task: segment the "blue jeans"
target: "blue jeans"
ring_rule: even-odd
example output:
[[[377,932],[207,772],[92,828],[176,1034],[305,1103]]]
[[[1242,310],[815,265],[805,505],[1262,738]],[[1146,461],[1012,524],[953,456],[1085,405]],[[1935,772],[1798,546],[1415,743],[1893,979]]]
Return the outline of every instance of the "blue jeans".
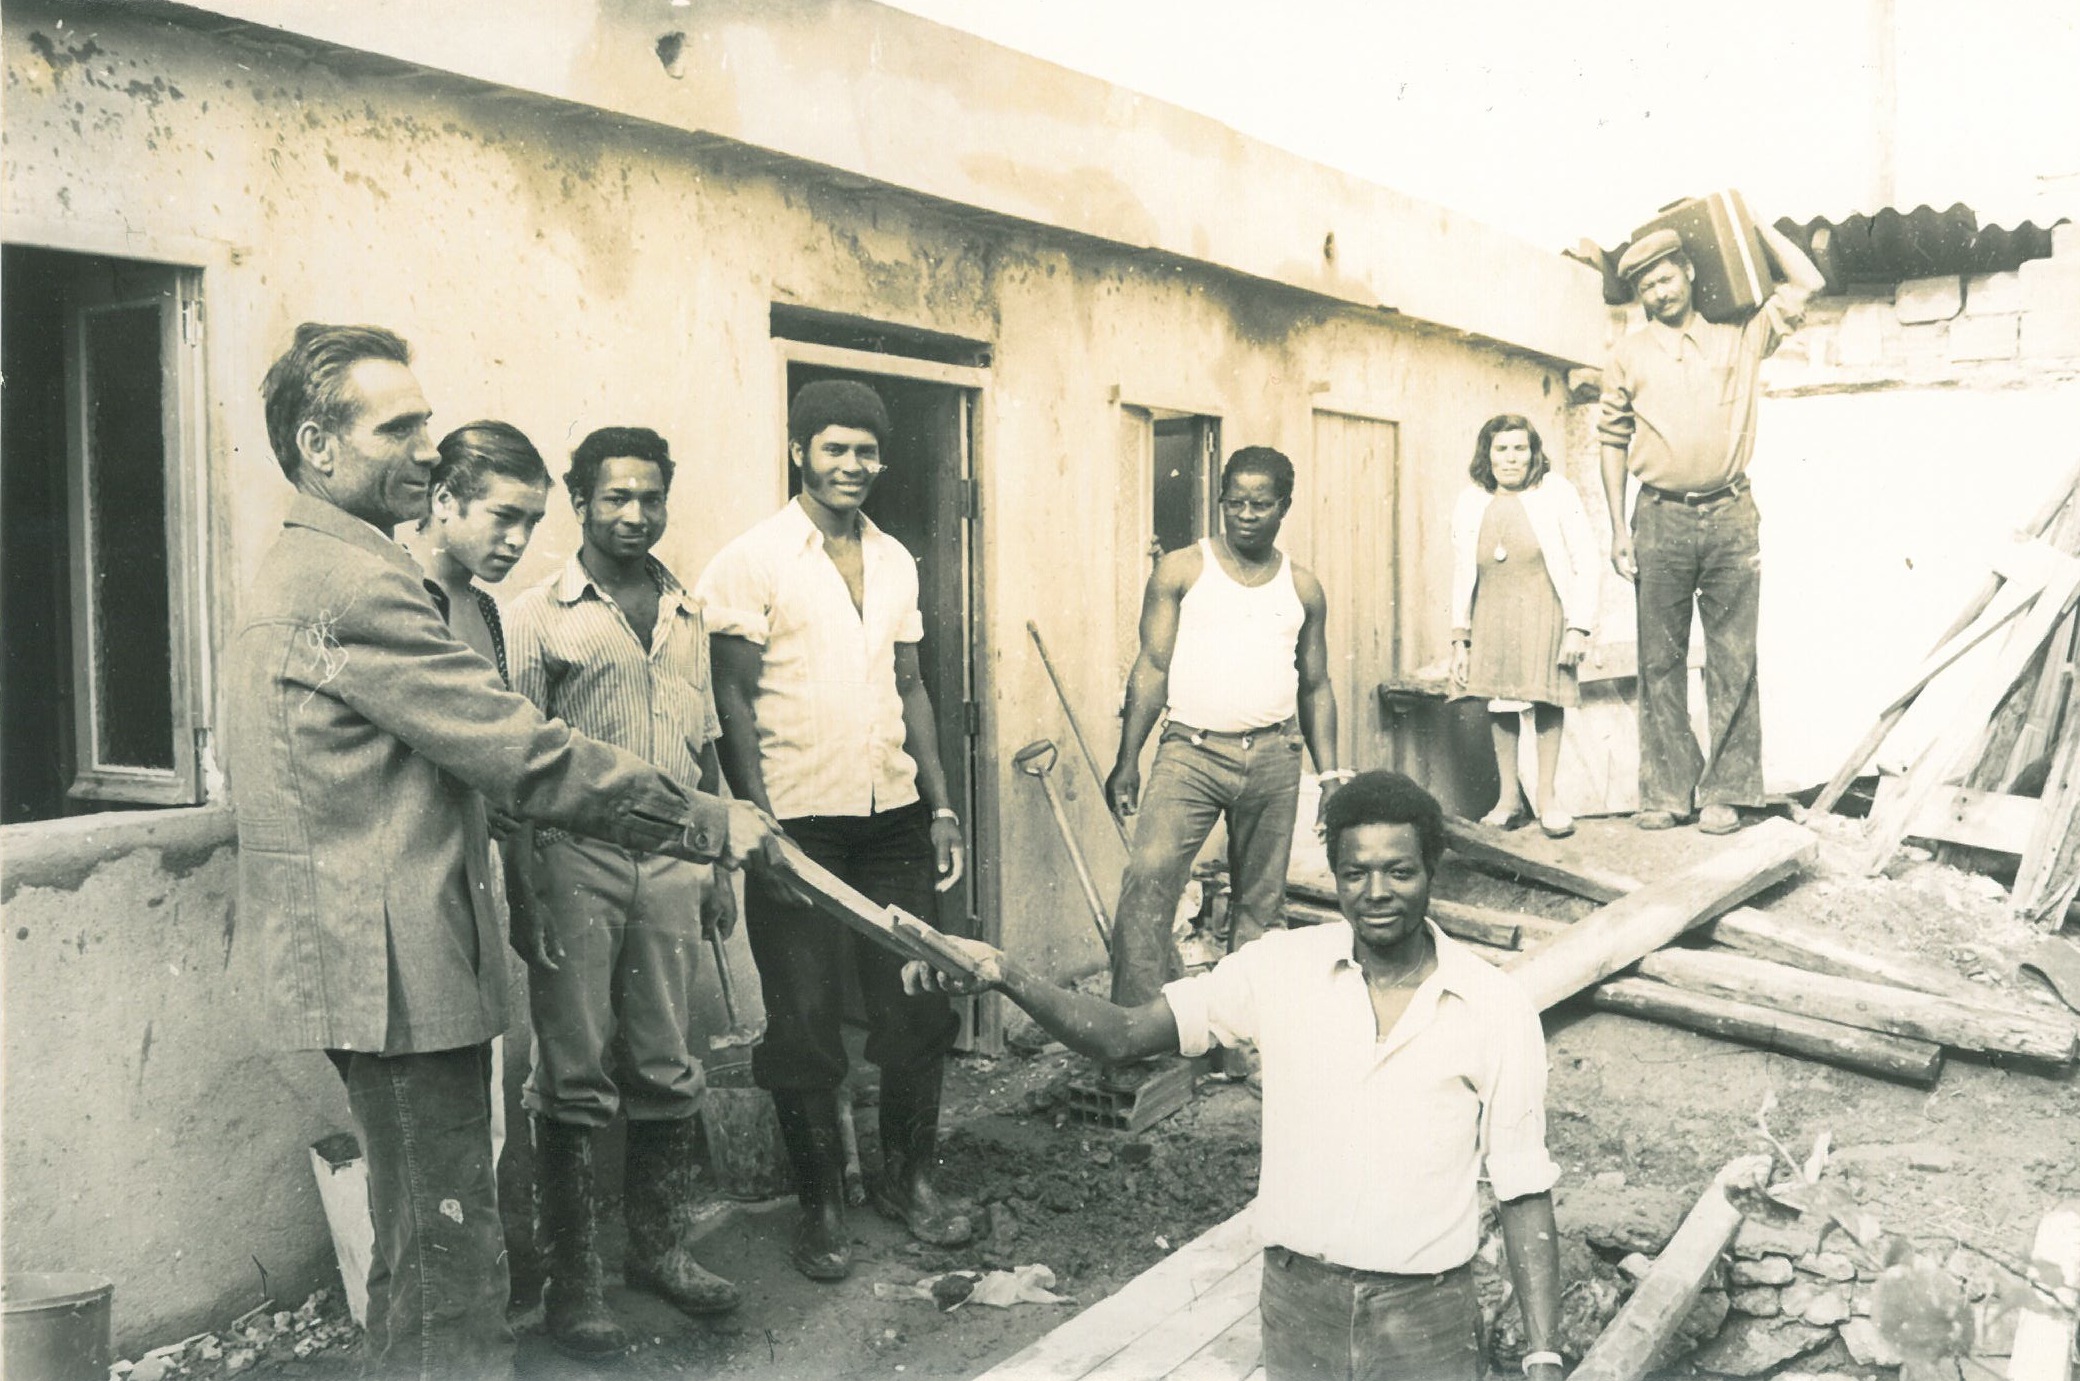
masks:
[[[384,1056],[348,1051],[328,1051],[344,1081],[364,1145],[375,1241],[369,1273],[364,1375],[386,1381],[509,1381],[513,1366],[513,1335],[504,1316],[510,1286],[490,1142],[491,1057],[488,1043],[445,1051]]]
[[[1469,1265],[1436,1275],[1400,1276],[1350,1270],[1270,1245],[1264,1252],[1260,1310],[1265,1381],[1478,1381],[1486,1373],[1478,1299]]]
[[[1140,803],[1112,936],[1112,1002],[1135,1007],[1157,998],[1163,984],[1180,976],[1182,966],[1171,928],[1193,862],[1217,820],[1227,817],[1231,936],[1236,947],[1281,924],[1304,743],[1294,720],[1245,734],[1212,733],[1173,723],[1165,727]]]
[[[1761,581],[1758,512],[1750,491],[1694,506],[1641,493],[1633,517],[1638,628],[1640,756],[1640,809],[1687,814],[1694,808],[1718,804],[1757,807],[1764,803],[1757,651]],[[1710,750],[1702,754],[1690,724],[1688,658],[1693,602],[1703,627]]]

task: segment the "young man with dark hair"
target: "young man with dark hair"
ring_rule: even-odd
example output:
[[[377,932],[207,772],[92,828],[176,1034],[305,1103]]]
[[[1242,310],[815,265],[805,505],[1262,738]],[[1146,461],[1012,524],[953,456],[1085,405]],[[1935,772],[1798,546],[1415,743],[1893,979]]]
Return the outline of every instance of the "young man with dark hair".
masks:
[[[628,1115],[623,1200],[627,1230],[626,1279],[696,1316],[735,1308],[739,1292],[695,1261],[693,1162],[704,1070],[689,1047],[691,987],[705,933],[729,934],[736,922],[734,890],[706,865],[543,829],[534,836],[541,920],[551,954],[535,959],[530,982],[536,1061],[526,1100],[536,1119],[540,1216],[547,1259],[546,1327],[559,1348],[583,1358],[619,1352],[628,1339],[607,1305],[597,1239],[598,1153],[617,1110]],[[565,481],[583,534],[580,548],[555,579],[520,596],[509,615],[514,686],[547,714],[712,792],[720,787],[707,628],[690,593],[652,551],[665,532],[672,462],[665,439],[647,428],[611,427],[592,432],[577,446]]]
[[[486,805],[641,850],[733,865],[768,856],[773,824],[756,807],[693,792],[635,758],[548,719],[502,684],[496,667],[448,629],[415,561],[388,534],[425,511],[437,453],[427,433],[430,412],[401,339],[386,330],[305,324],[266,377],[265,410],[279,463],[299,492],[246,594],[245,618],[229,654],[230,747],[237,790],[241,933],[257,937],[273,1027],[285,1048],[326,1050],[344,1079],[367,1159],[375,1249],[368,1280],[367,1371],[377,1377],[507,1378],[512,1365],[507,1272],[489,1150],[490,1040],[505,1028],[506,977],[489,889]]]
[[[1237,947],[1282,924],[1283,900],[1305,747],[1322,779],[1324,806],[1350,772],[1337,768],[1337,710],[1325,639],[1326,599],[1320,582],[1277,548],[1277,537],[1293,496],[1294,468],[1280,451],[1260,446],[1236,450],[1221,475],[1221,533],[1161,557],[1146,587],[1140,625],[1140,650],[1129,677],[1119,753],[1106,785],[1109,806],[1122,817],[1137,817],[1112,937],[1112,1001],[1129,1007],[1147,1002],[1183,970],[1171,927],[1193,861],[1219,819],[1227,819],[1231,937]],[[1142,749],[1160,715],[1168,715],[1145,792],[1139,775]]]
[[[913,962],[903,973],[913,991],[1001,990],[1069,1048],[1107,1063],[1208,1048],[1210,1041],[1255,1040],[1263,1056],[1262,1160],[1257,1215],[1265,1247],[1260,1304],[1268,1381],[1325,1376],[1473,1381],[1485,1373],[1470,1263],[1478,1245],[1478,1181],[1483,1167],[1499,1202],[1502,1234],[1529,1341],[1526,1376],[1557,1381],[1558,1253],[1550,1191],[1559,1174],[1544,1145],[1545,1054],[1538,1015],[1511,979],[1444,935],[1427,918],[1428,892],[1444,847],[1443,814],[1434,798],[1400,773],[1368,772],[1356,776],[1325,806],[1324,823],[1343,921],[1269,936],[1226,957],[1209,973],[1168,983],[1158,998],[1129,1009],[1050,983],[986,944],[954,938],[981,972],[978,985]]]
[[[1636,589],[1639,670],[1640,806],[1634,822],[1642,829],[1670,829],[1697,810],[1700,831],[1725,835],[1741,828],[1740,810],[1764,805],[1757,647],[1761,585],[1758,513],[1746,473],[1753,450],[1761,363],[1799,323],[1809,298],[1826,286],[1818,269],[1779,230],[1757,226],[1786,281],[1742,324],[1707,322],[1693,308],[1695,270],[1674,230],[1651,231],[1629,247],[1618,266],[1644,308],[1646,323],[1617,343],[1602,380],[1601,472],[1612,528],[1612,564]],[[1704,631],[1710,753],[1702,755],[1689,719],[1689,658],[1693,604]],[[1625,505],[1628,473],[1639,481],[1639,500],[1628,526]]]
[[[863,382],[826,379],[803,386],[789,408],[790,455],[802,483],[798,497],[723,548],[697,585],[713,637],[724,769],[736,794],[774,813],[803,850],[872,899],[933,923],[934,892],[954,886],[964,867],[965,843],[938,753],[936,728],[918,657],[923,632],[915,559],[861,511],[886,461],[889,419],[881,398]],[[972,1235],[971,1217],[940,1197],[933,1182],[943,1064],[959,1025],[943,995],[904,993],[898,961],[780,889],[747,885],[747,933],[759,969],[769,1025],[752,1065],[758,1084],[772,1091],[804,1211],[790,1259],[811,1280],[842,1280],[850,1266],[843,1230],[843,1157],[835,1095],[849,1067],[840,1032],[845,969],[856,975],[870,1028],[865,1057],[881,1069],[880,1122],[884,1167],[874,1187],[876,1207],[931,1245],[960,1245]]]

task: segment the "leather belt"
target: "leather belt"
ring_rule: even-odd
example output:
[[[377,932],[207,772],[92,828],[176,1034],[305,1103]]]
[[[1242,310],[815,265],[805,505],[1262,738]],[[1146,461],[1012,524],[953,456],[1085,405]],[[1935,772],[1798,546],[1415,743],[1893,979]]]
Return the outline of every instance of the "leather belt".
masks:
[[[1742,494],[1749,488],[1749,482],[1743,474],[1720,486],[1706,491],[1684,492],[1666,490],[1642,483],[1642,492],[1661,501],[1697,507]]]
[[[1297,728],[1298,722],[1296,715],[1278,723],[1244,731],[1224,731],[1201,729],[1173,720],[1167,721],[1167,727],[1174,728],[1186,734],[1196,747],[1209,738],[1236,740],[1245,749],[1251,748],[1256,740],[1283,733]]]

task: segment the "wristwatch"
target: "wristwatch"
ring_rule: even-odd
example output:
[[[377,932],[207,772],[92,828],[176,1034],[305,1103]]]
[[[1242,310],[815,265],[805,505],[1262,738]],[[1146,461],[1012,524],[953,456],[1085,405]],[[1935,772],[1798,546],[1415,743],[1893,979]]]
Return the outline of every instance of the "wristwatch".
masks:
[[[951,820],[959,827],[960,821],[958,814],[950,808],[941,807],[934,810],[931,815],[934,820],[943,819]]]
[[[1535,1366],[1547,1365],[1555,1367],[1564,1367],[1564,1359],[1557,1351],[1538,1351],[1525,1354],[1521,1364],[1523,1372],[1527,1377]]]
[[[1357,774],[1356,769],[1339,767],[1326,770],[1318,773],[1316,778],[1320,782],[1347,782],[1353,779]]]

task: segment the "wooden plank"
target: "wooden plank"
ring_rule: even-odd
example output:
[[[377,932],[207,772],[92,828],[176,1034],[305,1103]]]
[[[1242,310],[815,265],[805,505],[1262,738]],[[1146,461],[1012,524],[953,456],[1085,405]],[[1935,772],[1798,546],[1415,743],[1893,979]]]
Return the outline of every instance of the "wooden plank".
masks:
[[[1766,1179],[1771,1167],[1768,1156],[1753,1156],[1727,1164],[1706,1190],[1631,1296],[1573,1371],[1571,1381],[1635,1381],[1642,1376],[1698,1298],[1703,1283],[1738,1230],[1743,1216],[1724,1193],[1728,1185]]]
[[[1153,1322],[1186,1308],[1253,1257],[1260,1257],[1263,1244],[1256,1227],[1253,1204],[1209,1230],[1124,1286],[990,1370],[976,1381],[1079,1381],[1146,1333]]]
[[[1944,786],[1933,791],[1905,831],[1905,836],[2016,854],[2023,853],[2034,830],[2041,803],[2035,798],[2010,795],[1987,789]],[[1905,784],[1901,777],[1888,775],[1880,780],[1874,811],[1886,809]]]
[[[1817,837],[1787,820],[1773,817],[1734,837],[1724,848],[1684,870],[1619,898],[1578,922],[1515,969],[1519,983],[1540,1011],[1607,978],[1692,928],[1727,911],[1754,894],[1802,869],[1817,854]]]
[[[1944,1057],[1941,1046],[1779,1011],[1755,1004],[1681,989],[1647,978],[1622,978],[1606,981],[1595,989],[1591,1000],[1598,1009],[1670,1024],[1718,1037],[1826,1062],[1923,1087],[1933,1086],[1940,1074]]]
[[[1556,938],[1571,929],[1571,923],[1531,913],[1483,907],[1433,896],[1430,902],[1430,911],[1433,918],[1441,914],[1468,925],[1479,925],[1498,930],[1502,927],[1514,927],[1519,933],[1521,945],[1530,946]]]
[[[1640,962],[1640,974],[1676,986],[1798,1014],[1956,1048],[2017,1055],[2057,1065],[2070,1064],[2080,1050],[2080,1028],[2068,1013],[2048,1007],[2035,1010],[1963,1002],[1959,999],[1820,974],[1743,956],[1713,951],[1672,949],[1646,955]]]
[[[2064,734],[2055,752],[2043,791],[2039,815],[2021,857],[2012,894],[2014,914],[2030,923],[2057,930],[2080,882],[2080,839],[2076,839],[2076,815],[2080,815],[2080,680],[2069,686]]]
[[[2080,561],[2055,554],[2046,558],[2052,572],[2043,590],[2017,624],[1993,666],[1974,684],[1947,726],[1909,775],[1901,792],[1888,809],[1873,811],[1866,828],[1869,846],[1861,867],[1871,875],[1881,871],[1891,860],[1907,828],[1936,789],[1962,774],[1964,760],[1983,739],[1995,708],[2080,593]]]
[[[2080,1311],[2080,1200],[2069,1200],[2057,1206],[2041,1220],[2033,1243],[2030,1273],[2032,1283],[2051,1297],[2031,1296],[2020,1310],[2007,1374],[2010,1381],[2067,1381],[2072,1374],[2075,1342],[2074,1315]]]
[[[1143,1381],[1147,1378],[1165,1376],[1202,1350],[1207,1343],[1247,1316],[1255,1315],[1261,1279],[1261,1253],[1240,1263],[1214,1287],[1163,1319],[1146,1321],[1152,1324],[1141,1336],[1086,1374],[1085,1381]]]
[[[1719,946],[1754,958],[1772,961],[1815,972],[1983,1003],[1990,999],[1989,991],[1947,966],[1887,949],[1850,946],[1830,930],[1753,908],[1739,908],[1699,931]]]
[[[1447,847],[1467,860],[1517,878],[1602,902],[1614,901],[1639,887],[1638,880],[1604,869],[1589,859],[1578,841],[1541,841],[1535,852],[1507,832],[1455,817],[1446,817]]]
[[[778,840],[781,856],[817,909],[879,945],[903,957],[928,961],[943,971],[972,977],[975,971],[972,962],[936,930],[895,907],[881,907],[815,860],[789,839]]]
[[[1262,1343],[1261,1316],[1253,1307],[1249,1312],[1206,1344],[1190,1358],[1167,1375],[1164,1381],[1240,1381],[1254,1373],[1261,1374]]]
[[[1513,951],[1522,947],[1523,929],[1515,920],[1504,913],[1490,913],[1476,907],[1468,907],[1432,898],[1427,916],[1443,931],[1454,938]],[[1307,900],[1288,900],[1284,913],[1290,924],[1311,925],[1337,922],[1344,919],[1339,909]],[[1289,883],[1289,895],[1303,891]],[[1310,888],[1302,895],[1313,895]]]

